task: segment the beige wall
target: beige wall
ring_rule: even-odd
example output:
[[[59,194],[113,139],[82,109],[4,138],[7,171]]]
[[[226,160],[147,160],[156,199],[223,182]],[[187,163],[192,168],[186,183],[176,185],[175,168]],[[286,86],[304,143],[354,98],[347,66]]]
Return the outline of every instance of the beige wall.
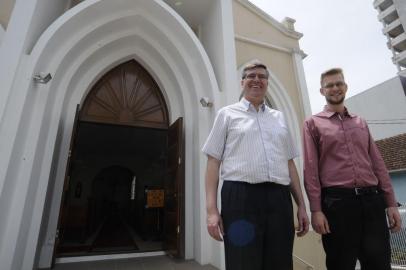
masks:
[[[290,98],[298,117],[299,122],[303,122],[304,118],[304,111],[301,100],[301,96],[295,75],[293,57],[291,52],[287,52],[267,47],[236,39],[236,44],[237,66],[239,67],[244,64],[253,59],[257,59],[265,63],[272,72],[278,79],[286,90]],[[245,37],[255,41],[262,42],[291,50],[296,49],[300,49],[298,40],[288,36],[237,1],[233,1],[234,25],[235,35]]]
[[[242,36],[249,37],[265,42],[284,47],[291,48],[300,48],[297,40],[289,38],[278,29],[270,25],[270,23],[264,19],[248,9],[237,1],[233,1],[234,23],[235,33]]]
[[[14,6],[15,0],[0,0],[0,23],[6,31],[8,23],[10,19],[11,14]]]
[[[275,51],[262,47],[240,41],[236,41],[237,59],[237,66],[239,67],[244,64],[253,59],[257,59],[265,63],[269,69],[278,79],[282,83],[288,94],[298,116],[299,121],[303,122],[304,118],[303,110],[300,99],[302,97],[298,91],[298,87],[296,82],[292,56],[287,53]]]
[[[311,264],[314,268],[314,270],[326,270],[325,263],[325,254],[323,249],[320,235],[313,231],[309,231],[304,237],[296,237],[295,241],[293,254],[298,257],[305,261],[307,263],[301,262],[297,259],[294,259],[295,266],[294,270],[306,269],[306,263]]]

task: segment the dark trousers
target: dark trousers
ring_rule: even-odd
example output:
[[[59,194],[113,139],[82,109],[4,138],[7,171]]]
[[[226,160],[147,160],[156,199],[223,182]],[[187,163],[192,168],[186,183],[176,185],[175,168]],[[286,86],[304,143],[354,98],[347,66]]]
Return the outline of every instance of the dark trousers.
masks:
[[[323,247],[326,253],[326,265],[328,270],[354,270],[357,258],[360,262],[362,270],[390,270],[390,251],[389,232],[386,218],[385,207],[385,203],[381,194],[372,193],[363,195],[345,194],[338,189],[331,188],[329,191],[323,190],[322,195],[322,206],[324,214],[326,215],[331,233],[322,236]]]
[[[292,270],[292,254],[294,235],[294,228],[292,208],[292,203],[289,188],[290,187],[271,183],[250,184],[241,182],[224,181],[221,193],[222,203],[222,214],[225,232],[224,240],[225,248],[225,261],[227,270]]]

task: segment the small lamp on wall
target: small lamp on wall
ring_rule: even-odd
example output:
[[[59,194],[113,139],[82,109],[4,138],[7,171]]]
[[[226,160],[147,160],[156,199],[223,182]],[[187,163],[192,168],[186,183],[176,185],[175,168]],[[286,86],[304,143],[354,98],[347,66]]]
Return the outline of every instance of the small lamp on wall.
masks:
[[[202,97],[200,100],[201,105],[204,107],[212,107],[213,104],[208,97]]]
[[[52,78],[51,74],[49,73],[45,74],[47,73],[39,73],[41,74],[34,75],[33,78],[34,82],[42,84],[45,84],[49,82]]]

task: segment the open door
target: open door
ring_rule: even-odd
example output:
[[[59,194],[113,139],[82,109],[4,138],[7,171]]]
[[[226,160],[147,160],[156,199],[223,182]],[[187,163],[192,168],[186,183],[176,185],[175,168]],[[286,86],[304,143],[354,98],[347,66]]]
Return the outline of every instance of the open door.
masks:
[[[60,243],[63,236],[63,229],[62,225],[64,224],[64,220],[65,216],[67,199],[66,195],[69,188],[71,165],[72,152],[77,133],[78,122],[79,112],[80,105],[78,104],[76,108],[70,143],[66,168],[62,194],[60,208],[59,212],[58,221],[57,231],[55,237],[55,241],[53,253],[52,262],[51,268],[54,268],[55,263],[56,253]]]
[[[184,239],[185,235],[184,230],[184,170],[183,125],[183,118],[179,118],[169,127],[168,134],[168,148],[167,171],[164,184],[165,194],[164,221],[164,248],[170,256],[181,258],[184,258]]]

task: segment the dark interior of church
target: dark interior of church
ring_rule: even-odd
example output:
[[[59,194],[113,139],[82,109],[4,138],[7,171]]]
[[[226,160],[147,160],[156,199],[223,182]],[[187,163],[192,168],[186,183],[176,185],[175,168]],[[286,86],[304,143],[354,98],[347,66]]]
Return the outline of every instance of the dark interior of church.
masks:
[[[73,256],[94,254],[140,252],[162,250],[164,207],[163,198],[164,194],[163,187],[164,179],[167,166],[167,130],[116,125],[101,124],[79,121],[78,125],[77,134],[74,138],[71,159],[67,167],[68,182],[64,193],[59,226],[60,242],[57,249],[57,256]]]

